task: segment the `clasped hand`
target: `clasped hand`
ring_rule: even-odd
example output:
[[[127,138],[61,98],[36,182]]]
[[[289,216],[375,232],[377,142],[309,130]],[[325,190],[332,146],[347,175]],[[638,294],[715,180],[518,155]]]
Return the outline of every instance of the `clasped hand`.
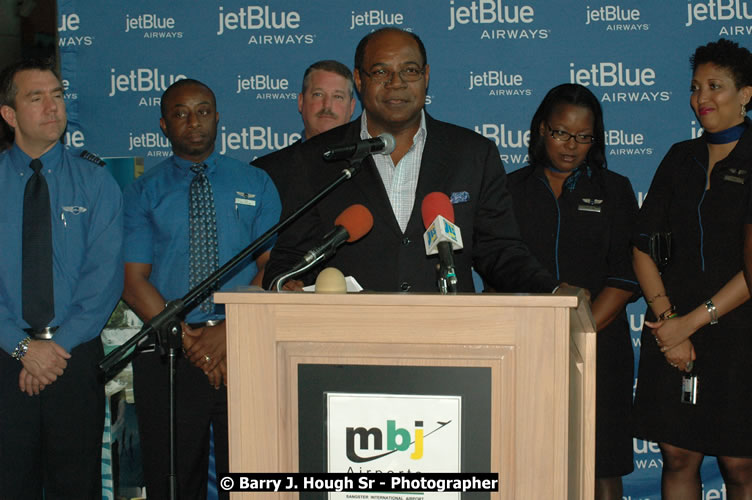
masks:
[[[687,322],[687,316],[680,316],[674,318],[652,322],[646,320],[645,324],[651,329],[651,333],[655,336],[656,341],[667,361],[672,366],[682,371],[689,371],[690,361],[694,362],[696,355],[693,345],[689,338],[694,332]]]
[[[216,325],[203,327],[195,330],[190,328],[187,324],[183,323],[183,349],[187,358],[197,367],[205,373],[214,389],[219,389],[221,383],[226,383],[226,337],[225,322]]]
[[[49,340],[31,340],[28,346],[27,352],[21,360],[23,367],[19,375],[19,389],[29,395],[37,395],[48,385],[52,384],[58,377],[62,376],[67,365],[67,361],[71,356],[67,351],[53,341]]]

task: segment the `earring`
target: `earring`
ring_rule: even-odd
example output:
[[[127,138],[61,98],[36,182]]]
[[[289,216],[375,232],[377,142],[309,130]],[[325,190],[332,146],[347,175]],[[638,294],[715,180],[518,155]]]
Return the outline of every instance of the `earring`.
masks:
[[[747,109],[746,111],[746,106],[745,104],[741,104],[740,116],[743,117],[747,116],[746,115]]]

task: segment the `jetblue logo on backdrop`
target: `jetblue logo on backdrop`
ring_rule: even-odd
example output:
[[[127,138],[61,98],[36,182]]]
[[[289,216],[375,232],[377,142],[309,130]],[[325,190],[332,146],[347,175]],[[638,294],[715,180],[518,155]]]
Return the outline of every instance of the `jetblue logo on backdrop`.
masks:
[[[70,81],[64,78],[61,82],[63,88],[64,94],[63,96],[65,100],[76,100],[78,97],[77,92],[73,92],[70,88]]]
[[[480,39],[510,40],[515,39],[547,39],[550,33],[550,29],[528,29],[523,26],[533,23],[535,18],[535,12],[533,7],[529,5],[509,4],[508,0],[472,0],[459,5],[460,0],[449,0],[449,24],[447,29],[451,31],[460,26],[467,25],[479,25],[484,28],[480,35]],[[505,25],[511,25],[513,28],[504,28]]]
[[[649,24],[640,23],[641,12],[637,9],[631,8],[627,9],[617,5],[606,5],[595,8],[586,7],[586,25],[604,22],[606,31],[645,31],[649,29]]]
[[[701,126],[699,126],[695,120],[692,120],[691,123],[690,130],[690,134],[692,139],[695,139],[699,137],[703,134],[704,130]]]
[[[220,135],[220,154],[226,154],[227,151],[244,150],[248,151],[253,150],[278,150],[286,147],[301,138],[300,132],[287,133],[274,132],[271,127],[253,126],[246,127],[237,132],[230,132],[226,131],[226,127],[222,125]]]
[[[685,26],[689,27],[695,22],[703,22],[707,20],[718,21],[747,21],[752,20],[752,9],[748,1],[740,0],[710,0],[706,2],[687,3],[687,21]]]
[[[301,17],[299,12],[293,11],[273,10],[268,6],[249,5],[233,11],[225,12],[222,6],[218,6],[218,28],[217,35],[221,36],[228,32],[239,30],[271,30],[281,32],[276,34],[251,35],[247,43],[251,45],[275,45],[298,44],[312,44],[316,35],[311,34],[285,33],[289,30],[299,30],[301,23]]]
[[[356,13],[355,11],[351,11],[351,19],[350,30],[354,30],[356,27],[365,26],[370,27],[393,26],[399,26],[404,24],[404,15],[401,13],[388,13],[382,10],[370,10],[360,13]]]
[[[80,17],[75,13],[71,13],[69,14],[62,14],[60,20],[60,24],[58,28],[59,41],[58,42],[59,47],[78,46],[92,46],[95,37],[79,33],[80,27]]]
[[[152,150],[148,152],[146,156],[151,157],[167,157],[171,155],[171,143],[162,133],[154,132],[147,132],[137,133],[129,132],[129,144],[128,151],[135,151],[133,150],[148,148]],[[153,150],[158,148],[162,150]]]
[[[170,85],[176,81],[188,78],[184,75],[180,74],[176,75],[168,74],[164,74],[157,68],[136,68],[124,73],[116,73],[116,68],[111,68],[111,86],[109,94],[110,98],[119,92],[123,93],[132,92],[164,92]],[[155,98],[139,105],[159,105],[159,99]]]
[[[632,133],[619,129],[614,130],[607,130],[605,133],[605,145],[610,147],[607,153],[611,156],[653,155],[653,148],[645,146],[645,136],[641,133]]]
[[[663,466],[663,461],[660,454],[660,449],[658,444],[653,442],[633,438],[633,450],[635,457],[636,469],[652,469],[661,470]],[[653,457],[645,459],[641,457],[638,458],[639,455],[653,455]]]
[[[530,141],[530,131],[519,129],[515,130],[507,129],[506,124],[489,124],[486,123],[473,127],[476,132],[493,141],[502,151],[499,156],[503,162],[508,165],[512,165],[521,166],[529,162],[527,151]],[[505,150],[510,150],[517,150],[511,153]]]
[[[488,95],[503,96],[513,96],[532,95],[532,90],[528,88],[523,88],[524,84],[524,77],[520,74],[513,74],[499,70],[490,70],[480,73],[476,73],[472,71],[469,74],[469,83],[468,90],[480,89],[488,91]]]
[[[125,32],[143,32],[143,38],[183,38],[183,33],[179,31],[175,31],[176,27],[176,22],[174,18],[170,17],[162,17],[155,14],[141,14],[133,17],[127,14],[125,15]]]
[[[570,82],[590,87],[613,88],[632,88],[637,90],[629,91],[605,91],[601,97],[601,102],[662,102],[670,100],[671,92],[663,90],[653,90],[656,78],[656,74],[654,68],[627,67],[621,62],[602,62],[593,64],[589,67],[576,68],[574,63],[570,63]],[[638,91],[642,87],[647,88],[647,91]]]
[[[256,92],[255,98],[264,100],[287,99],[297,99],[297,93],[289,90],[289,81],[285,78],[275,78],[270,75],[258,74],[249,76],[237,75],[237,87],[236,94],[247,92]]]
[[[66,130],[64,137],[64,144],[68,147],[76,149],[81,149],[85,147],[85,137],[82,131],[78,130],[71,130],[71,126],[69,125]]]

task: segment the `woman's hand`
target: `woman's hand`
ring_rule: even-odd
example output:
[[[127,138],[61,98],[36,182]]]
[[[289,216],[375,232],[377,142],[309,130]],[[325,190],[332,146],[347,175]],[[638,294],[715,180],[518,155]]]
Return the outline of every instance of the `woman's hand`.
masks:
[[[696,331],[694,326],[688,319],[688,315],[675,317],[670,319],[655,321],[656,322],[645,321],[646,325],[651,328],[651,333],[654,335],[659,346],[664,353],[674,347],[677,346],[686,340]]]
[[[685,340],[679,344],[665,351],[664,355],[668,363],[673,367],[681,371],[689,372],[696,358],[696,354],[693,346],[690,340]]]

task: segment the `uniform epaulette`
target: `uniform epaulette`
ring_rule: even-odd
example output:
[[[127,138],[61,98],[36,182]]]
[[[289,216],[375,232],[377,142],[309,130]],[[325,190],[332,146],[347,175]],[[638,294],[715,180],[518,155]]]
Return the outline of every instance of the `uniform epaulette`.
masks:
[[[86,150],[84,150],[80,153],[80,157],[85,159],[100,166],[105,166],[106,162],[99,157],[97,155]]]

